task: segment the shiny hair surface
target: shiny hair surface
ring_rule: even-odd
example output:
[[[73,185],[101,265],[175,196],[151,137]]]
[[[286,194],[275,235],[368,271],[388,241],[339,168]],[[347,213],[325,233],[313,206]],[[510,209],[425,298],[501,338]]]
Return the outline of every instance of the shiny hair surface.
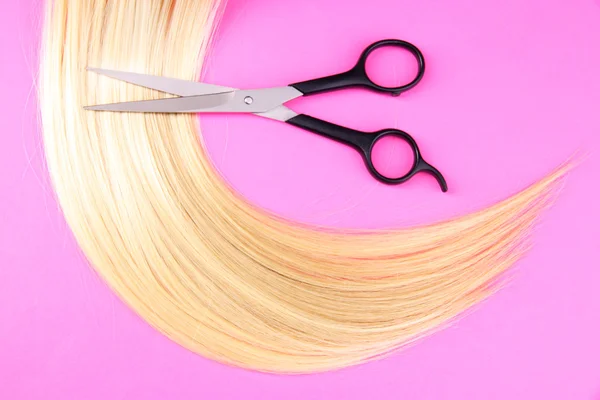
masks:
[[[41,59],[40,100],[46,157],[54,188],[65,216],[79,244],[96,271],[125,302],[156,329],[186,348],[220,362],[261,371],[284,373],[306,373],[340,368],[383,356],[440,327],[495,291],[499,277],[526,251],[529,231],[542,210],[550,203],[558,183],[569,168],[567,164],[516,195],[479,212],[427,226],[392,230],[348,230],[317,228],[282,219],[257,208],[236,194],[218,175],[201,143],[196,115],[102,113],[83,111],[83,105],[158,98],[164,95],[86,72],[87,65],[193,80],[198,76],[221,4],[218,0],[56,0],[48,2]]]

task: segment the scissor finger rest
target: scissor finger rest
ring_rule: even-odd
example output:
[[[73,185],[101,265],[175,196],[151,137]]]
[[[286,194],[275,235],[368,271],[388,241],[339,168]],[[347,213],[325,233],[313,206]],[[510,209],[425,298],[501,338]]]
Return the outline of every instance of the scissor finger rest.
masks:
[[[358,131],[330,123],[301,113],[285,122],[329,138],[352,147],[360,152],[371,175],[381,182],[388,184],[400,184],[407,181],[420,172],[425,172],[434,176],[443,192],[448,190],[446,181],[441,173],[434,167],[426,162],[422,157],[416,141],[407,133],[403,131],[395,129],[387,129],[372,133]],[[409,171],[402,176],[394,178],[388,177],[380,173],[375,166],[372,159],[373,149],[377,142],[387,136],[395,136],[407,142],[413,151],[413,163]]]
[[[435,177],[443,192],[447,192],[447,185],[444,177],[437,169],[423,160],[421,153],[416,142],[412,136],[403,131],[395,129],[385,129],[368,135],[370,142],[365,141],[366,145],[360,148],[362,149],[365,162],[371,174],[380,181],[390,184],[397,184],[405,182],[411,178],[416,174],[420,172],[427,172]],[[413,153],[413,162],[411,167],[408,172],[401,176],[396,178],[385,175],[379,172],[373,161],[373,151],[376,144],[383,138],[393,136],[401,139],[408,143]]]

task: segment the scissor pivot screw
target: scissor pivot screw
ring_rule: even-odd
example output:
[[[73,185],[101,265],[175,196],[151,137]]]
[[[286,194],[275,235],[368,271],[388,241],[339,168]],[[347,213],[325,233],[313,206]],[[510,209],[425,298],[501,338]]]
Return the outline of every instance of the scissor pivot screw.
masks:
[[[253,98],[250,96],[246,96],[244,100],[244,101],[247,105],[251,105],[253,102]]]

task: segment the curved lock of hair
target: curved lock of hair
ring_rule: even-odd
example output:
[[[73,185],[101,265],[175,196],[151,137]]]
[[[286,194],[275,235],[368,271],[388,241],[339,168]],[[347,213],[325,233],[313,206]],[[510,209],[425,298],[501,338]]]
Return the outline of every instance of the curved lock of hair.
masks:
[[[100,275],[124,301],[155,328],[186,348],[220,362],[261,371],[281,373],[305,373],[341,368],[383,356],[453,320],[496,290],[499,277],[528,249],[528,234],[541,211],[549,204],[568,167],[568,163],[512,197],[479,212],[432,225],[396,230],[354,230],[318,229],[285,220],[254,207],[231,190],[217,174],[200,142],[196,115],[100,113],[83,111],[83,105],[158,98],[163,94],[85,72],[91,66],[192,79],[196,79],[221,6],[218,0],[56,0],[48,2],[41,58],[40,101],[46,157],[54,188],[66,219],[84,253]]]

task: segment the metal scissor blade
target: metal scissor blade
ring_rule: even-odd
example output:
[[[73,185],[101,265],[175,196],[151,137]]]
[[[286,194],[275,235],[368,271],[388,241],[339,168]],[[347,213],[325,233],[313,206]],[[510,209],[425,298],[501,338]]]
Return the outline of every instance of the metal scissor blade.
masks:
[[[237,90],[232,92],[195,96],[118,103],[83,107],[87,110],[98,111],[139,112],[171,113],[265,113],[278,107],[283,103],[303,95],[296,89],[289,86],[285,87],[251,90]]]
[[[88,67],[87,70],[102,75],[136,85],[156,90],[163,92],[181,96],[193,96],[231,92],[236,89],[227,87],[173,78],[128,72]]]
[[[182,97],[152,100],[137,101],[116,103],[83,107],[87,110],[98,111],[133,112],[166,113],[192,113],[197,112],[226,104],[235,96],[233,91],[228,93],[224,93],[196,96]]]

